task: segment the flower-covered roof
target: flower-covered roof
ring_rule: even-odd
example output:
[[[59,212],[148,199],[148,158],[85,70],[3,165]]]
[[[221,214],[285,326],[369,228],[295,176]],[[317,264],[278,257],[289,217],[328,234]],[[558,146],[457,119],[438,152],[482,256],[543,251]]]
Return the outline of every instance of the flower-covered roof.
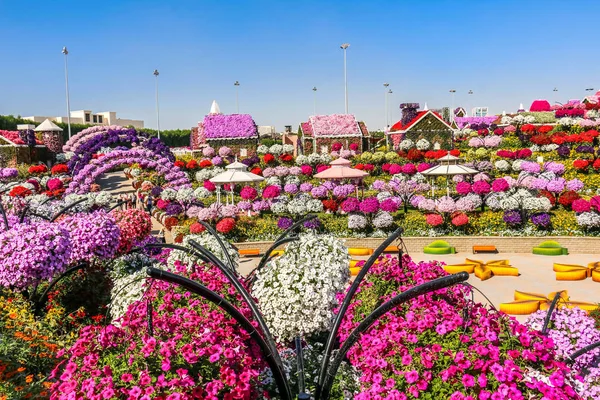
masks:
[[[312,137],[313,135],[312,127],[310,123],[308,122],[302,122],[301,125],[302,132],[304,136],[308,136]]]
[[[418,111],[414,118],[408,123],[403,125],[401,120],[393,125],[388,133],[389,134],[405,133],[415,126],[416,124],[424,118],[429,115],[433,116],[441,122],[448,128],[451,129],[451,125],[446,122],[441,116],[441,115],[436,112],[429,110]]]
[[[361,131],[354,115],[350,114],[333,114],[329,115],[321,115],[311,116],[308,123],[311,127],[312,132],[315,137],[350,137],[361,136]]]
[[[550,103],[546,100],[542,99],[538,99],[533,101],[529,109],[530,112],[544,112],[551,111],[551,107]]]
[[[229,115],[217,114],[208,114],[203,121],[204,135],[208,140],[213,139],[240,139],[257,138],[258,136],[257,126],[252,118],[249,114],[233,114]]]

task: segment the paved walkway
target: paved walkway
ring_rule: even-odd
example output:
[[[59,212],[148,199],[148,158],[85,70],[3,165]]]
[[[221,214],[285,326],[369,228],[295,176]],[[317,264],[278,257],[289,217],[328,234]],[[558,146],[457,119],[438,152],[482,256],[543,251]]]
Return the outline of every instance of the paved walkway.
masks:
[[[107,190],[112,194],[116,196],[122,194],[133,194],[135,191],[130,182],[121,170],[104,174],[97,180],[97,182],[103,190]],[[163,226],[152,216],[152,235],[158,235]],[[168,243],[172,243],[171,233],[165,230],[165,236]]]
[[[572,300],[577,301],[600,303],[600,283],[594,282],[589,278],[582,281],[556,281],[552,268],[554,262],[573,264],[586,265],[591,262],[600,261],[600,256],[591,254],[579,254],[564,256],[542,256],[520,253],[478,254],[463,253],[451,255],[429,255],[421,253],[410,253],[415,261],[422,261],[435,259],[450,264],[459,264],[464,262],[465,258],[476,259],[486,261],[498,259],[508,259],[511,265],[519,269],[521,276],[514,277],[495,276],[483,282],[473,275],[467,281],[483,292],[496,308],[501,303],[513,301],[514,290],[544,294],[560,290],[567,290]],[[121,171],[104,174],[98,182],[104,190],[108,190],[115,195],[134,192],[130,182]],[[258,258],[241,258],[239,269],[244,276],[255,268],[259,260]],[[153,234],[157,234],[162,227],[153,217]],[[474,300],[487,304],[488,300],[477,292]],[[166,232],[167,242],[172,242],[170,233]],[[368,257],[354,257],[362,260]],[[522,321],[526,317],[517,317]]]

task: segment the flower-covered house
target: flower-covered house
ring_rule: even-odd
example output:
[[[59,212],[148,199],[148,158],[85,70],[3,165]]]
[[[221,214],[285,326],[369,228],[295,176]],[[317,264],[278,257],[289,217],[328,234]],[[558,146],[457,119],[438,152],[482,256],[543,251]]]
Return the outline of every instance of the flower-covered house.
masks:
[[[250,114],[233,114],[227,115],[221,113],[215,100],[213,102],[210,113],[204,117],[204,119],[198,123],[198,127],[192,129],[190,144],[193,149],[198,149],[204,145],[209,145],[214,148],[218,148],[222,146],[226,146],[232,149],[234,154],[242,156],[249,156],[255,154],[257,149],[259,136],[257,126]]]
[[[397,147],[403,139],[410,139],[415,142],[421,139],[425,139],[431,143],[438,143],[442,149],[450,149],[452,145],[453,130],[450,124],[443,119],[441,115],[431,110],[424,110],[418,111],[419,103],[404,103],[400,105],[402,112],[402,119],[393,125],[387,134],[394,147]]]
[[[343,149],[352,149],[362,151],[368,148],[370,135],[367,128],[363,122],[358,122],[353,114],[332,114],[330,115],[318,115],[309,117],[309,121],[300,124],[300,129],[299,152],[305,154],[330,152],[333,144],[339,143]]]

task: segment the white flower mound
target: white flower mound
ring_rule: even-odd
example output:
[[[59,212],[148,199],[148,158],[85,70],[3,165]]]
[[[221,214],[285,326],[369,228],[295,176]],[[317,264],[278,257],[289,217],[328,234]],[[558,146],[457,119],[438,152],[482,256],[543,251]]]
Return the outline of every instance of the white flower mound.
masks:
[[[259,307],[269,328],[279,342],[288,342],[298,335],[307,336],[330,329],[334,315],[333,310],[337,305],[336,294],[344,289],[349,279],[349,264],[350,256],[342,241],[331,235],[320,235],[309,233],[300,235],[300,239],[287,245],[284,255],[270,262],[263,270],[258,272],[256,281],[252,288],[252,294],[258,301]]]
[[[225,266],[228,266],[228,261],[219,244],[216,238],[206,231],[200,234],[194,234],[185,236],[181,245],[186,248],[195,249],[189,244],[189,240],[193,240],[206,249],[215,255],[217,259],[221,260]],[[182,265],[187,265],[189,268],[201,261],[194,256],[180,250],[172,250],[167,259],[167,265],[170,270],[174,270],[176,261],[180,261]],[[236,268],[238,267],[239,254],[220,233],[219,236],[223,242]]]

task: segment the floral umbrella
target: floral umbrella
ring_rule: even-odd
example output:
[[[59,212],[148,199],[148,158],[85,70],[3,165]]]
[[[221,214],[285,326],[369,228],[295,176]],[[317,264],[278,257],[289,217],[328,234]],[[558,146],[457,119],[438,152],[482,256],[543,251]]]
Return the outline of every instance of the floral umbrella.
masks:
[[[432,189],[432,196],[434,192],[434,183],[433,178],[439,176],[446,176],[447,195],[449,196],[449,183],[448,176],[461,175],[474,175],[480,172],[464,165],[459,164],[460,158],[448,154],[438,160],[441,163],[422,172],[423,176],[432,177],[431,191]]]
[[[330,163],[331,167],[321,172],[314,175],[315,178],[323,179],[328,180],[340,180],[349,179],[363,181],[361,180],[370,173],[356,169],[350,167],[351,163],[350,161],[343,158],[338,158]],[[357,188],[357,198],[358,196],[358,186]]]
[[[230,191],[232,202],[234,202],[233,189],[235,183],[253,183],[263,181],[264,177],[255,174],[247,171],[247,167],[245,164],[241,163],[236,160],[234,163],[230,164],[226,167],[226,171],[221,173],[210,179],[210,182],[214,183],[217,187],[217,203],[220,204],[221,198],[220,193],[222,184],[230,184]],[[227,203],[228,205],[228,198]]]

